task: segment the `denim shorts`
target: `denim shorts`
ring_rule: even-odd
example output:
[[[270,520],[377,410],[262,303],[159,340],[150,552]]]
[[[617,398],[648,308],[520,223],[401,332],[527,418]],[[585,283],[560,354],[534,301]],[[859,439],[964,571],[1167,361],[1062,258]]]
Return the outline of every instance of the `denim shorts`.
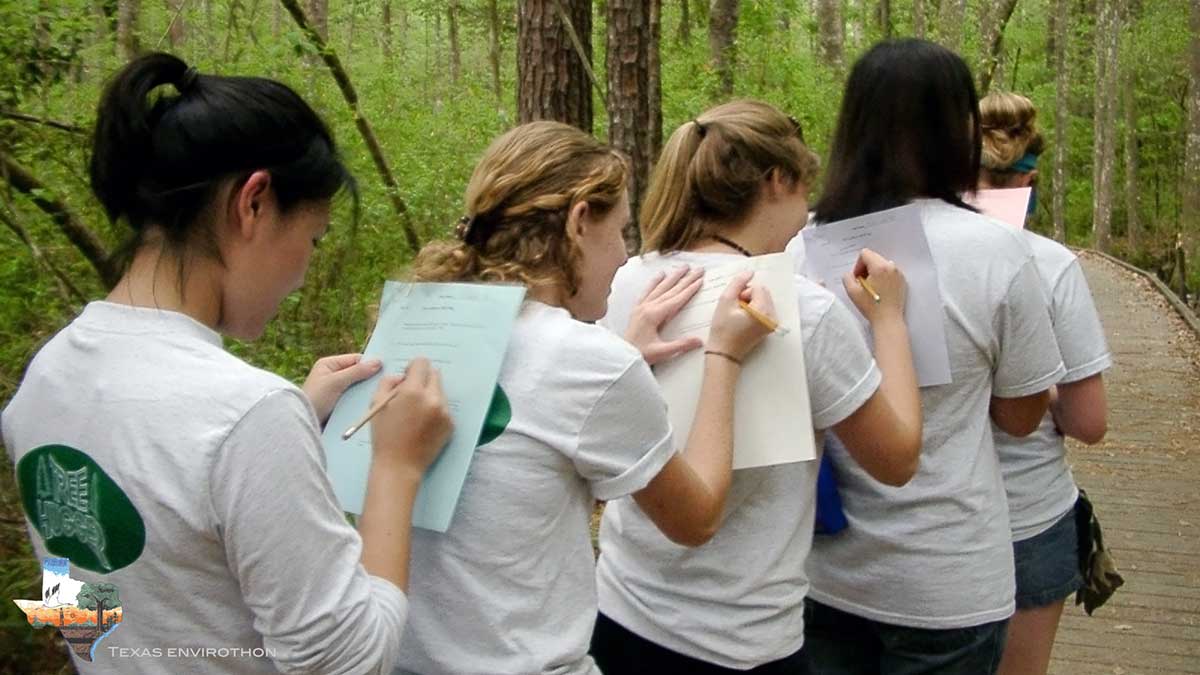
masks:
[[[936,630],[887,624],[850,614],[807,598],[806,602],[804,655],[809,659],[809,671],[823,675],[992,675],[997,671],[1006,640],[1008,619],[970,627]]]
[[[1083,586],[1083,580],[1079,570],[1078,542],[1074,507],[1047,530],[1033,537],[1014,543],[1016,582],[1016,608],[1021,609],[1035,608],[1053,604],[1067,598]]]

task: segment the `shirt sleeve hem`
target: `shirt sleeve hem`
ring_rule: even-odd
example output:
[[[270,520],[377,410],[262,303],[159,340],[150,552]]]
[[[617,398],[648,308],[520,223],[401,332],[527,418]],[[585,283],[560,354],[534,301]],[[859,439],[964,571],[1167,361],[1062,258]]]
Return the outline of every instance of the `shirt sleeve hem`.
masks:
[[[621,474],[591,484],[591,492],[596,499],[610,501],[633,493],[645,487],[662,469],[675,453],[672,433],[669,433],[651,448],[634,464]]]
[[[868,369],[853,387],[838,400],[820,411],[814,411],[812,417],[813,424],[816,429],[823,430],[833,427],[848,417],[861,407],[879,389],[882,379],[882,374],[873,358]]]
[[[999,398],[1018,398],[1035,394],[1046,390],[1051,386],[1061,380],[1066,371],[1061,361],[1056,368],[1050,373],[1023,384],[1004,387],[993,387],[992,396]]]
[[[1085,364],[1068,369],[1059,382],[1066,383],[1070,383],[1082,380],[1102,372],[1110,368],[1113,362],[1110,353],[1107,352],[1099,357]]]

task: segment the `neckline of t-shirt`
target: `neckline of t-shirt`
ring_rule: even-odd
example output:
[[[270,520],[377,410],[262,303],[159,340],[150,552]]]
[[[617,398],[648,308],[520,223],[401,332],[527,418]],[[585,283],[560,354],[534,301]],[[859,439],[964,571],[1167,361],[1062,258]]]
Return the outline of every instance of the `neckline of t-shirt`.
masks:
[[[187,334],[216,346],[222,346],[223,342],[220,334],[184,313],[160,308],[130,305],[103,300],[88,302],[88,304],[77,320],[90,328],[110,333],[133,334],[161,333],[171,331]]]

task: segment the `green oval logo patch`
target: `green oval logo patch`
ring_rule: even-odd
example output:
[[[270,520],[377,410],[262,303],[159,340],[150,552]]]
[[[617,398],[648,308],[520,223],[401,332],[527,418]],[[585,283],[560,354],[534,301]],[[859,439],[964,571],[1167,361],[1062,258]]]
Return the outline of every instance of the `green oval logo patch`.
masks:
[[[43,539],[49,554],[68,558],[73,565],[98,573],[109,573],[129,565],[141,555],[145,542],[144,522],[135,507],[118,485],[85,453],[65,445],[46,445],[34,449],[21,458],[17,465],[17,481],[25,513]]]
[[[512,418],[512,411],[510,401],[497,383],[494,392],[493,397],[484,421],[477,447],[485,445],[501,435]]]

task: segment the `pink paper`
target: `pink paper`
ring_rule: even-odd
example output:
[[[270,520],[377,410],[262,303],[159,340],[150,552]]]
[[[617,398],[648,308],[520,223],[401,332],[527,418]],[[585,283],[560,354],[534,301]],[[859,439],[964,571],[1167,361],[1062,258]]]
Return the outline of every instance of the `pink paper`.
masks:
[[[1030,187],[1005,189],[986,189],[973,193],[964,193],[963,198],[966,203],[973,206],[985,215],[1020,228],[1024,227],[1031,191]]]

